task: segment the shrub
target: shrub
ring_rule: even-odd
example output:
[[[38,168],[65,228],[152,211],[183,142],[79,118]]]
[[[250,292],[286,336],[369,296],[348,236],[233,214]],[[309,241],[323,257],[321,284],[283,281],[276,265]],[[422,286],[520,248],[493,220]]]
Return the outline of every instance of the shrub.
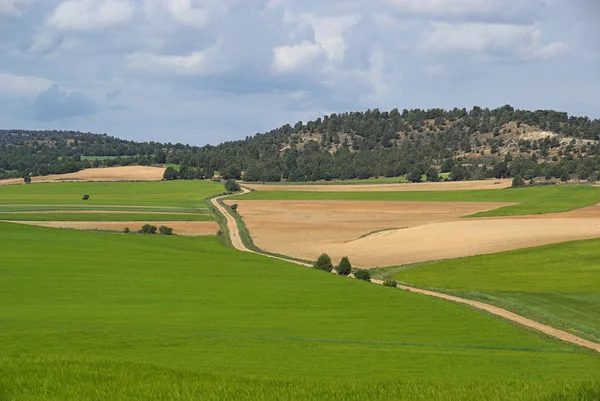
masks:
[[[354,273],[355,278],[358,279],[370,282],[371,278],[370,273],[368,270],[360,269]]]
[[[31,183],[31,177],[29,176],[25,176],[24,179],[24,183],[27,184]]]
[[[388,279],[384,281],[383,285],[389,287],[397,287],[397,282],[393,279]]]
[[[173,229],[164,225],[159,227],[159,233],[163,235],[173,235]]]
[[[517,175],[513,178],[512,183],[512,187],[521,187],[525,185],[525,183],[524,178],[519,175]]]
[[[124,229],[124,233],[130,233],[130,228],[129,227],[125,227]]]
[[[230,207],[233,212],[237,212],[238,206],[238,204],[232,204]]]
[[[89,200],[90,196],[91,195],[86,194],[82,196],[82,200],[86,201]]]
[[[333,270],[333,266],[331,260],[331,258],[326,254],[322,254],[317,260],[314,264],[313,267],[319,270],[327,271],[330,272]]]
[[[165,180],[174,180],[178,179],[178,172],[175,168],[171,167],[167,167],[164,173],[163,178]]]
[[[220,236],[224,235],[223,234],[222,230],[218,230],[216,234],[216,235],[220,237]]]
[[[139,231],[140,234],[156,234],[157,230],[157,227],[149,224],[145,224]]]
[[[228,193],[240,191],[241,189],[240,185],[234,180],[230,179],[225,182],[225,188]]]
[[[337,273],[340,275],[348,276],[351,272],[352,267],[348,257],[344,256],[341,260],[337,268]]]

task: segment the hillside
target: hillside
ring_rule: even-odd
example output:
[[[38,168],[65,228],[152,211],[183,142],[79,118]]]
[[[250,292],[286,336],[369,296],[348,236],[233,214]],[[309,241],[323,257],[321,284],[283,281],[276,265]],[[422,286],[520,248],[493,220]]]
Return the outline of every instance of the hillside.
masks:
[[[387,112],[376,110],[329,115],[307,123],[299,122],[293,126],[288,124],[268,132],[215,146],[194,147],[180,144],[138,143],[101,135],[50,131],[0,131],[0,177],[21,176],[28,174],[40,175],[69,172],[89,166],[167,163],[181,165],[179,177],[186,179],[208,177],[217,169],[224,177],[258,181],[306,181],[361,178],[380,176],[393,177],[405,175],[412,181],[419,181],[424,174],[430,180],[438,180],[439,173],[448,172],[451,180],[462,180],[522,176],[527,180],[537,177],[549,179],[596,179],[600,168],[599,157],[600,120],[570,116],[565,112],[516,110],[508,105],[492,110],[475,107],[469,111],[465,109],[394,110]]]

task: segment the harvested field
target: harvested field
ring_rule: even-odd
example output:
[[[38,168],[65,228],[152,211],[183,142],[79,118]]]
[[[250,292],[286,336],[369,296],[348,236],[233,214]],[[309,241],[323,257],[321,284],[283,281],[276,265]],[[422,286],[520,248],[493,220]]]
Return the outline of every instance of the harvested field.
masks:
[[[430,182],[418,183],[378,184],[351,184],[345,185],[325,184],[292,184],[288,185],[284,184],[274,184],[242,183],[245,187],[259,191],[294,191],[317,192],[382,192],[405,191],[449,191],[470,190],[493,189],[502,189],[510,187],[513,182],[509,179],[501,179],[499,180],[459,181],[434,183]]]
[[[258,201],[228,200],[227,204],[238,203],[238,211],[243,217],[256,245],[261,249],[302,259],[313,260],[321,253],[326,252],[336,261],[343,256],[348,256],[355,265],[363,267],[389,266],[483,254],[572,240],[600,237],[600,205],[563,213],[529,216],[476,219],[461,219],[461,217],[507,205],[502,203],[438,202],[380,202],[340,201]]]
[[[173,228],[173,234],[189,236],[212,235],[216,234],[219,228],[216,222],[212,221],[172,221],[150,222],[128,221],[111,222],[103,221],[23,221],[17,223],[22,224],[56,228],[67,228],[83,230],[96,230],[119,231],[123,231],[125,227],[129,227],[133,231],[137,231],[145,224],[149,223],[157,226],[164,225]]]
[[[161,167],[133,166],[123,166],[121,167],[93,168],[72,173],[46,176],[32,177],[32,183],[51,182],[88,181],[157,181],[162,180],[165,169]],[[0,180],[0,185],[5,185],[24,184],[23,179],[16,179]]]

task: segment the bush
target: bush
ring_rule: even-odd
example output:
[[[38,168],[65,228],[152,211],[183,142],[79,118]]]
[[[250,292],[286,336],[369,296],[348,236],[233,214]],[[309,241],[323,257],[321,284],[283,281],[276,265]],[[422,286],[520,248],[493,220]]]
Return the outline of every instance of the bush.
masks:
[[[354,273],[355,278],[358,279],[370,282],[371,278],[370,273],[368,270],[360,269]]]
[[[31,182],[31,177],[29,176],[25,176],[24,179],[24,183],[26,184],[30,184]]]
[[[124,229],[124,233],[130,233],[130,228],[129,227],[125,227]]]
[[[82,200],[86,201],[89,200],[90,196],[87,194],[86,194],[82,196]]]
[[[149,224],[145,224],[139,231],[140,234],[156,234],[157,230],[157,227]]]
[[[238,204],[232,204],[230,207],[233,212],[237,212],[238,206]]]
[[[348,257],[344,256],[341,260],[337,268],[337,273],[340,275],[348,276],[351,272],[352,267]]]
[[[225,188],[228,193],[240,191],[241,189],[240,185],[235,181],[231,179],[225,182]]]
[[[220,237],[221,236],[223,236],[223,234],[222,230],[218,230],[216,234],[216,235]]]
[[[512,187],[521,187],[525,185],[525,183],[524,178],[519,175],[517,175],[513,178],[512,183]]]
[[[393,279],[388,279],[384,281],[383,285],[389,287],[397,287],[397,282]]]
[[[173,229],[164,225],[159,227],[159,233],[163,235],[173,235]]]
[[[178,172],[175,168],[171,167],[167,167],[164,173],[163,178],[165,180],[174,180],[178,179]]]
[[[330,272],[333,270],[333,266],[331,260],[331,258],[326,254],[322,254],[317,260],[314,264],[313,267],[319,270],[327,271]]]

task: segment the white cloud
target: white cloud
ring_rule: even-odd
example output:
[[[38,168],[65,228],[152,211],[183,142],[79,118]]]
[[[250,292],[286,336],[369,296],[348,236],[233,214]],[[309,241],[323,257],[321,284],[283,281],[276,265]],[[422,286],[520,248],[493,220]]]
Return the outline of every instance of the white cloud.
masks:
[[[273,58],[272,67],[275,72],[282,73],[296,72],[300,70],[305,69],[311,65],[315,60],[324,55],[325,51],[321,45],[306,41],[304,41],[300,44],[294,45],[288,45],[277,47],[273,50]]]
[[[27,6],[30,0],[0,0],[0,15],[19,14],[24,6]]]
[[[35,96],[53,85],[53,81],[45,78],[30,76],[26,76],[0,73],[0,93],[4,93],[19,96]]]
[[[63,30],[84,31],[105,28],[126,22],[132,18],[135,10],[133,4],[128,0],[69,0],[63,2],[58,5],[48,19],[47,24],[59,30]]]
[[[340,60],[344,58],[347,49],[347,45],[344,39],[344,33],[350,28],[359,22],[361,17],[357,15],[344,16],[340,17],[320,17],[313,14],[302,14],[301,18],[312,26],[315,34],[315,41],[321,45],[324,50],[328,53],[330,59],[335,60]]]
[[[502,6],[506,7],[506,1],[498,0],[385,0],[386,2],[395,6],[398,11],[402,13],[428,16],[433,17],[452,17],[476,14],[489,14],[497,10]]]
[[[168,15],[177,23],[181,25],[196,28],[203,28],[212,20],[219,16],[225,15],[228,10],[236,0],[145,0],[145,10],[148,15],[152,15],[164,20],[164,14]]]
[[[140,52],[132,53],[126,57],[128,67],[132,69],[143,71],[154,74],[196,75],[200,75],[212,73],[216,71],[217,66],[216,48],[212,47],[205,50],[193,52],[185,55],[162,55]]]
[[[525,39],[530,39],[535,31],[535,27],[524,25],[496,24],[470,23],[461,23],[457,24],[443,23],[433,23],[433,30],[426,35],[424,42],[421,46],[423,50],[436,51],[444,51],[453,52],[457,51],[476,52],[481,52],[491,48],[505,48],[513,46],[521,42]]]

